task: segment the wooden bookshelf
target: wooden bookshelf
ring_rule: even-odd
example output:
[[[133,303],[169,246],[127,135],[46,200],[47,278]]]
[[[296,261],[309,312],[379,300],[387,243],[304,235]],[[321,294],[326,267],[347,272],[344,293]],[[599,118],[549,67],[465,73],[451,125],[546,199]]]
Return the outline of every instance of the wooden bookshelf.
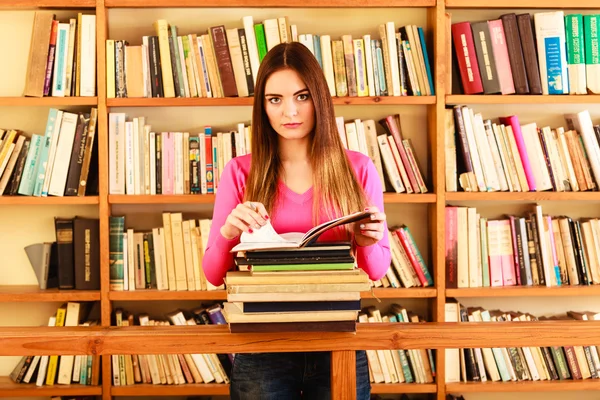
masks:
[[[81,301],[100,301],[100,291],[68,290],[48,289],[42,290],[37,286],[25,286],[15,285],[13,286],[0,286],[0,302],[58,302]]]
[[[160,396],[220,396],[225,396],[229,395],[229,384],[196,384],[174,385],[135,384],[127,386],[111,386],[110,391],[112,396],[130,396],[137,397]]]
[[[0,377],[0,398],[14,397],[61,396],[94,396],[102,394],[102,386],[74,385],[62,385],[46,386],[46,385],[39,387],[34,384],[36,383],[22,384],[15,383],[8,377]]]
[[[531,0],[519,1],[521,0],[508,0],[504,1],[500,0],[489,1],[471,0],[445,0],[445,4],[447,8],[473,8],[477,9],[488,8],[510,8],[514,9],[523,8],[534,9],[538,8],[549,9],[595,9],[600,7],[600,4],[594,0],[575,0],[567,2],[560,0],[549,0],[545,1]]]
[[[437,289],[433,288],[373,288],[373,294],[370,292],[361,292],[361,298],[364,299],[376,298],[383,299],[410,298],[435,298],[437,295]]]
[[[41,98],[27,97],[0,97],[0,106],[6,107],[9,106],[51,106],[58,107],[81,106],[97,106],[98,102],[97,97],[45,97]]]
[[[107,99],[107,107],[192,107],[215,106],[253,106],[253,98],[249,97],[236,97],[234,98],[119,98]],[[435,104],[436,100],[434,96],[406,96],[400,97],[383,96],[379,97],[333,97],[333,101],[334,105],[428,105]]]
[[[446,297],[466,298],[485,297],[562,297],[585,296],[600,296],[600,286],[574,286],[566,285],[559,287],[530,286],[495,287],[493,288],[470,288],[446,289]]]
[[[56,197],[52,196],[46,197],[22,196],[0,196],[0,205],[97,205],[99,202],[99,196],[81,196],[83,197],[76,196]]]
[[[600,202],[600,192],[550,192],[545,192],[446,192],[445,197],[446,201],[482,201],[505,202],[526,202],[549,201],[580,201],[584,202],[588,201],[595,202]]]
[[[74,8],[79,9],[92,8],[96,7],[96,0],[3,0],[0,4],[0,9],[25,9],[48,8]]]
[[[474,383],[470,382],[466,383],[458,383],[446,384],[446,389],[447,393],[466,393],[489,392],[544,392],[567,391],[596,391],[600,390],[600,379],[589,379],[585,380],[544,381],[501,382],[492,382]]]
[[[436,384],[430,384],[401,383],[397,384],[371,384],[371,394],[400,394],[404,393],[411,394],[417,394],[436,393],[437,389]]]
[[[434,7],[436,4],[436,0],[376,0],[365,2],[361,0],[328,0],[324,1],[316,0],[284,0],[280,1],[272,0],[267,1],[255,0],[235,0],[224,3],[218,0],[202,1],[201,7],[249,7],[282,8],[305,7],[359,7],[363,8],[368,7]],[[137,0],[105,0],[105,5],[110,8],[119,7],[184,7],[197,7],[201,5],[195,0],[151,0],[140,2]]]
[[[451,105],[478,104],[526,104],[530,105],[543,104],[600,104],[600,95],[446,95],[446,104]]]

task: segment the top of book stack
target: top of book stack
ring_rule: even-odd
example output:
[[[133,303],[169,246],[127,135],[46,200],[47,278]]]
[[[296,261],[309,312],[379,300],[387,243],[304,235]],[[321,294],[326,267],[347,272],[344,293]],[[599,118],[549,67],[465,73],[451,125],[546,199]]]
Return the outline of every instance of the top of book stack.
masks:
[[[277,234],[270,223],[249,234],[242,234],[241,243],[231,251],[238,252],[236,262],[240,270],[229,272],[226,277],[228,302],[224,306],[231,332],[331,331],[355,332],[357,314],[360,309],[360,292],[370,290],[371,285],[367,274],[356,267],[350,243],[342,242],[316,243],[320,234],[334,227],[363,219],[370,214],[363,211],[327,222],[314,228],[306,234]]]

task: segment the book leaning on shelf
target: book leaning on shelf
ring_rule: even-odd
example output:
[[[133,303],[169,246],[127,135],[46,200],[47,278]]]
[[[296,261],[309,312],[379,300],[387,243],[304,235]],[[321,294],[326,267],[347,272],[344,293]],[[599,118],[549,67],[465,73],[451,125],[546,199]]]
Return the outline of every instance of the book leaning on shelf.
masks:
[[[488,119],[484,120],[482,115],[465,106],[456,106],[452,109],[446,110],[445,139],[446,163],[446,183],[447,191],[457,191],[459,186],[463,191],[495,191],[530,192],[551,190],[556,192],[573,191],[597,191],[600,180],[600,125],[593,125],[589,110],[564,115],[566,126],[551,127],[545,126],[539,127],[534,121],[523,125],[516,115],[500,117],[498,123]]]
[[[242,17],[242,28],[227,28],[223,25],[211,26],[205,34],[180,34],[178,28],[161,19],[154,22],[155,35],[143,36],[139,45],[130,45],[126,40],[110,39],[106,40],[107,98],[142,97],[245,97],[253,95],[256,77],[260,63],[271,48],[280,43],[301,42],[311,51],[323,69],[331,96],[345,97],[370,96],[381,96],[434,95],[432,72],[423,29],[414,25],[407,25],[396,29],[394,22],[387,22],[378,26],[379,39],[367,34],[355,39],[347,33],[336,40],[329,35],[299,34],[297,26],[289,23],[289,17],[274,18],[255,24],[252,16]]]
[[[53,12],[45,11],[37,11],[34,15],[33,27],[25,85],[24,96],[42,97],[47,96],[61,97],[70,96],[85,96],[92,97],[96,95],[96,16],[78,13],[77,18],[71,18],[68,23],[55,20]]]
[[[92,108],[90,113],[73,113],[51,108],[49,112],[44,135],[34,134],[29,138],[17,130],[0,130],[0,195],[19,195],[43,197],[50,196],[82,196],[98,193],[98,159],[96,138],[97,108]]]
[[[236,129],[219,131],[208,125],[198,134],[186,132],[154,132],[145,117],[135,117],[129,122],[125,113],[109,113],[109,194],[145,195],[166,194],[209,194],[216,193],[221,175],[227,163],[234,157],[251,154],[251,127],[239,122]],[[411,139],[401,131],[400,114],[394,114],[377,121],[356,119],[346,122],[343,116],[336,117],[338,132],[343,145],[346,149],[363,153],[373,161],[385,190],[400,193],[426,193],[428,189],[423,177]],[[377,125],[385,132],[377,133]]]
[[[84,385],[98,385],[100,380],[100,356],[88,355],[52,355],[50,356],[28,356],[22,357],[9,376],[15,383],[34,383],[38,386],[49,385],[69,385],[73,383]],[[89,320],[90,308],[88,303],[68,302],[59,307],[56,313],[49,319],[48,326],[91,326],[98,325],[98,320]]]
[[[540,347],[533,346],[529,347],[446,349],[446,382],[471,382],[544,381],[596,379],[600,377],[600,362],[598,346],[560,346]],[[498,310],[489,310],[479,307],[465,307],[452,299],[445,304],[446,322],[511,322],[547,320],[600,320],[600,315],[593,312],[580,312],[568,311],[566,315],[538,318],[528,313],[516,312],[506,312]]]
[[[476,209],[471,207],[446,207],[446,287],[451,288],[512,286],[555,286],[600,284],[599,242],[600,238],[600,221],[596,218],[584,218],[576,220],[566,216],[553,216],[544,215],[541,206],[537,205],[525,218],[511,215],[503,219],[492,220],[478,214]]]

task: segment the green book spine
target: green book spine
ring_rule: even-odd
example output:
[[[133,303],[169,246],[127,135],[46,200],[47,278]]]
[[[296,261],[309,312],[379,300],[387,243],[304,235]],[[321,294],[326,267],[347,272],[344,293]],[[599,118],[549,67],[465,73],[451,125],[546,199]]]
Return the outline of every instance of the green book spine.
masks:
[[[322,264],[292,264],[270,265],[256,265],[252,266],[252,271],[300,271],[304,270],[311,271],[336,270],[349,270],[354,268],[354,263],[326,263]]]
[[[583,21],[583,16],[580,14],[570,14],[565,17],[566,40],[567,50],[567,59],[569,65],[576,64],[585,64],[584,42]]]
[[[413,249],[419,265],[427,282],[427,286],[431,286],[434,284],[433,279],[424,260],[408,227],[404,226],[400,229],[405,232],[406,236],[410,243]]]
[[[254,27],[255,32],[256,40],[259,56],[259,60],[261,63],[267,53],[266,37],[265,34],[264,29],[264,25],[262,24],[255,24]]]
[[[110,284],[109,289],[112,290],[120,291],[124,290],[124,266],[123,243],[122,239],[124,231],[125,216],[115,217],[109,217],[109,262]]]
[[[185,97],[185,93],[184,84],[182,80],[183,78],[183,71],[181,63],[178,43],[177,34],[177,28],[175,25],[171,25],[170,27],[173,46],[175,62],[176,69],[175,74],[176,72],[177,78],[178,90],[181,97]]]
[[[600,64],[600,59],[598,45],[598,19],[599,15],[583,15],[585,33],[584,34],[585,51],[584,58],[586,65],[591,65]]]

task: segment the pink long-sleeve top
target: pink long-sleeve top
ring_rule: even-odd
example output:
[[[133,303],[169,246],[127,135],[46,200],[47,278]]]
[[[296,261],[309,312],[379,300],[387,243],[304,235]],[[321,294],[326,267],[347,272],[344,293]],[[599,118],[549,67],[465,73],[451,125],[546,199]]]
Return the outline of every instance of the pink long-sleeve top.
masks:
[[[234,257],[230,251],[239,241],[239,237],[229,240],[221,235],[220,229],[233,209],[243,201],[246,182],[250,169],[251,154],[232,159],[225,167],[220,178],[208,243],[203,259],[203,267],[207,280],[217,286],[222,284],[227,271],[234,269]],[[269,217],[276,232],[280,233],[295,232],[305,233],[313,227],[313,188],[301,194],[292,191],[280,180],[279,187],[279,197],[276,208],[270,212]],[[357,152],[346,150],[347,157],[354,169],[356,177],[363,188],[369,205],[378,207],[380,211],[384,210],[382,185],[376,169],[369,157]],[[380,279],[386,272],[390,265],[391,257],[386,223],[383,238],[374,245],[356,248],[357,265],[367,273],[372,280]],[[347,238],[339,237],[342,233],[338,230],[330,230],[321,235],[319,241],[347,240]],[[320,212],[321,223],[326,222],[325,212]]]

